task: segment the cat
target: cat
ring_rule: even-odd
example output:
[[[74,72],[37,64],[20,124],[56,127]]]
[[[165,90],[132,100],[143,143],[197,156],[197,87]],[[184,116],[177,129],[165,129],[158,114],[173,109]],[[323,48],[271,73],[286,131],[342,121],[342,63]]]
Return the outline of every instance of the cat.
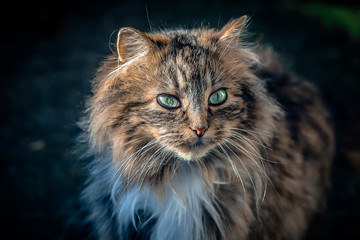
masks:
[[[98,70],[92,86],[92,95],[88,101],[88,108],[82,125],[91,158],[89,179],[81,197],[90,209],[88,220],[92,224],[95,236],[100,239],[297,239],[302,239],[313,217],[324,209],[334,148],[334,137],[330,115],[321,100],[318,91],[312,84],[284,70],[276,54],[269,48],[260,47],[256,49],[244,43],[248,18],[244,16],[231,21],[219,30],[205,28],[168,30],[152,33],[146,33],[130,27],[121,28],[118,33],[115,52],[105,60]]]

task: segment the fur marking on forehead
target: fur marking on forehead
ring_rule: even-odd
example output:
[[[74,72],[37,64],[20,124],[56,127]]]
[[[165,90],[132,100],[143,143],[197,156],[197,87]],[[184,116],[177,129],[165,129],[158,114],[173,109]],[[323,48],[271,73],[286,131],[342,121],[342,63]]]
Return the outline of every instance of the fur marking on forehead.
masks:
[[[176,72],[176,79],[179,90],[193,97],[196,96],[196,100],[199,101],[208,86],[209,79],[206,78],[210,76],[206,72],[207,67],[207,62],[209,51],[203,47],[199,45],[195,36],[182,34],[180,35],[175,35],[172,39],[172,49],[170,53],[171,56],[169,64],[173,65],[172,67]]]
[[[176,58],[179,54],[180,55],[186,59],[187,61],[191,62],[200,58],[201,57],[210,53],[210,50],[199,43],[197,37],[189,33],[185,33],[181,34],[178,34],[172,37],[171,40],[171,54]]]

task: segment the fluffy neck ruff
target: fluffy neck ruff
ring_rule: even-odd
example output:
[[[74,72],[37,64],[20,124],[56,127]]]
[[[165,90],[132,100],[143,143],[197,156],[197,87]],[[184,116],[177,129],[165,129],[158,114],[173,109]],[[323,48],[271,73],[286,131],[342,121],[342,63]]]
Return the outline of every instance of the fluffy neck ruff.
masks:
[[[207,187],[201,172],[192,165],[186,163],[180,166],[173,180],[166,185],[164,197],[160,197],[148,186],[133,186],[120,195],[112,197],[117,219],[119,224],[120,236],[128,236],[127,232],[128,226],[132,226],[138,231],[150,224],[153,223],[151,231],[150,239],[177,239],[181,236],[185,239],[204,239],[206,230],[204,224],[205,213],[209,216],[216,225],[220,233],[224,235],[224,229],[214,195],[210,188]],[[113,193],[121,191],[124,187],[121,182],[117,182],[113,188]]]

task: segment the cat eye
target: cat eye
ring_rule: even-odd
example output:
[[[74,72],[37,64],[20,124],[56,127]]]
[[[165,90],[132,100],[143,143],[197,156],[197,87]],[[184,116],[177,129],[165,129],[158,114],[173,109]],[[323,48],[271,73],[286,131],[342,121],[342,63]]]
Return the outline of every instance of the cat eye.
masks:
[[[212,105],[219,105],[224,103],[227,99],[227,93],[225,89],[219,89],[210,95],[209,100],[209,104]]]
[[[175,109],[180,107],[181,105],[179,100],[174,96],[165,94],[160,94],[162,95],[157,96],[157,100],[158,104],[165,108],[170,109]]]

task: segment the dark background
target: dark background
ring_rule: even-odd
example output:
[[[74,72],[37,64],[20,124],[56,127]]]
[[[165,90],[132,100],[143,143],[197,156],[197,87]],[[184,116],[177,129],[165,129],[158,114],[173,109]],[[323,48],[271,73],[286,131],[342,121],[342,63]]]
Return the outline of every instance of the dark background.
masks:
[[[1,38],[0,149],[0,231],[0,239],[78,239],[77,228],[65,231],[65,224],[69,218],[76,216],[78,195],[82,188],[86,174],[83,165],[73,153],[76,138],[80,131],[75,124],[83,113],[85,99],[90,93],[90,81],[104,56],[111,52],[109,47],[116,41],[116,31],[122,26],[132,26],[145,31],[162,28],[199,26],[220,27],[231,19],[245,14],[251,17],[250,30],[253,34],[252,39],[270,45],[283,56],[289,69],[318,85],[329,108],[333,114],[337,137],[337,156],[334,163],[331,188],[328,195],[328,205],[320,235],[313,235],[312,239],[360,239],[360,106],[358,98],[360,94],[360,5],[354,1],[264,1],[146,1],[132,1],[62,1],[34,3],[9,2],[1,8]],[[146,5],[150,21],[147,20]]]

